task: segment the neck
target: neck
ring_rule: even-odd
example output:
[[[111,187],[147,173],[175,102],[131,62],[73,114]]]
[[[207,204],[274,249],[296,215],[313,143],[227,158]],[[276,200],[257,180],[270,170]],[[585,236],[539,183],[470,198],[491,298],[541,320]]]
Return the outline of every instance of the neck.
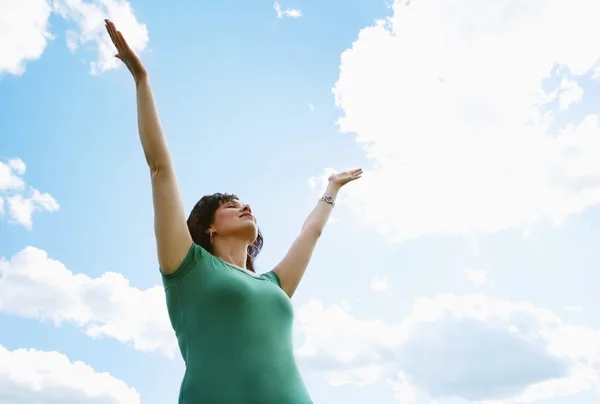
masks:
[[[246,269],[247,253],[249,245],[248,241],[236,239],[221,239],[219,240],[215,240],[213,246],[213,254],[224,261],[235,266]]]

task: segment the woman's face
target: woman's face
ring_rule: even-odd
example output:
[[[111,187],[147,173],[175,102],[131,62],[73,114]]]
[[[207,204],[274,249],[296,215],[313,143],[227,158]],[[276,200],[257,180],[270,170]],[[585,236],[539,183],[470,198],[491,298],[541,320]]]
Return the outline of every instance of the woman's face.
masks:
[[[248,239],[251,244],[258,235],[258,231],[257,220],[252,214],[250,206],[246,204],[242,204],[239,200],[233,200],[222,204],[215,213],[212,228],[215,235],[223,237],[236,237]]]

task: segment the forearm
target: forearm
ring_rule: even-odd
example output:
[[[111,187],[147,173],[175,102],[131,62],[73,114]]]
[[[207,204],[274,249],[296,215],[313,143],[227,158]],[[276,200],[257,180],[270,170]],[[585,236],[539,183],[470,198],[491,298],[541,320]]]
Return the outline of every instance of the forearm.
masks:
[[[136,80],[137,104],[138,128],[141,142],[146,160],[152,172],[157,172],[166,167],[170,167],[171,163],[170,156],[164,134],[160,122],[152,91],[148,77],[144,76],[141,80]]]
[[[330,204],[320,200],[309,215],[306,220],[302,228],[302,231],[309,230],[314,232],[319,235],[322,233],[328,221],[333,208]],[[336,200],[340,187],[333,184],[329,184],[323,196],[329,196]]]

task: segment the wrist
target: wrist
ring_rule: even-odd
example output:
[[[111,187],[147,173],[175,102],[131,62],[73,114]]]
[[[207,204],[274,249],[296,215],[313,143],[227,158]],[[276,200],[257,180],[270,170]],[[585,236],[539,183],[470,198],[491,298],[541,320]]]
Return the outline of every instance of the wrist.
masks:
[[[144,69],[144,71],[137,73],[134,77],[135,82],[136,86],[137,86],[144,81],[145,81],[148,79],[148,75],[146,71]]]
[[[330,196],[334,198],[336,198],[338,194],[341,187],[339,185],[330,182],[326,188],[324,195],[326,196]]]

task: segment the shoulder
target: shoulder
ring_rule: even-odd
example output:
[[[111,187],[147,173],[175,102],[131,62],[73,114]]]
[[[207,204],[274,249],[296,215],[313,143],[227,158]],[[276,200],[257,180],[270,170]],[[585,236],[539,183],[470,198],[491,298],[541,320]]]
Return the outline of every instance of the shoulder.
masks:
[[[162,278],[166,280],[173,280],[177,278],[181,278],[187,274],[191,269],[197,266],[201,262],[205,262],[210,260],[205,259],[211,254],[202,247],[194,242],[193,241],[184,259],[178,268],[174,272],[166,273],[160,268],[159,268]]]
[[[273,271],[269,271],[260,275],[260,277],[267,279],[275,284],[279,287],[281,288],[281,284],[279,276]]]

